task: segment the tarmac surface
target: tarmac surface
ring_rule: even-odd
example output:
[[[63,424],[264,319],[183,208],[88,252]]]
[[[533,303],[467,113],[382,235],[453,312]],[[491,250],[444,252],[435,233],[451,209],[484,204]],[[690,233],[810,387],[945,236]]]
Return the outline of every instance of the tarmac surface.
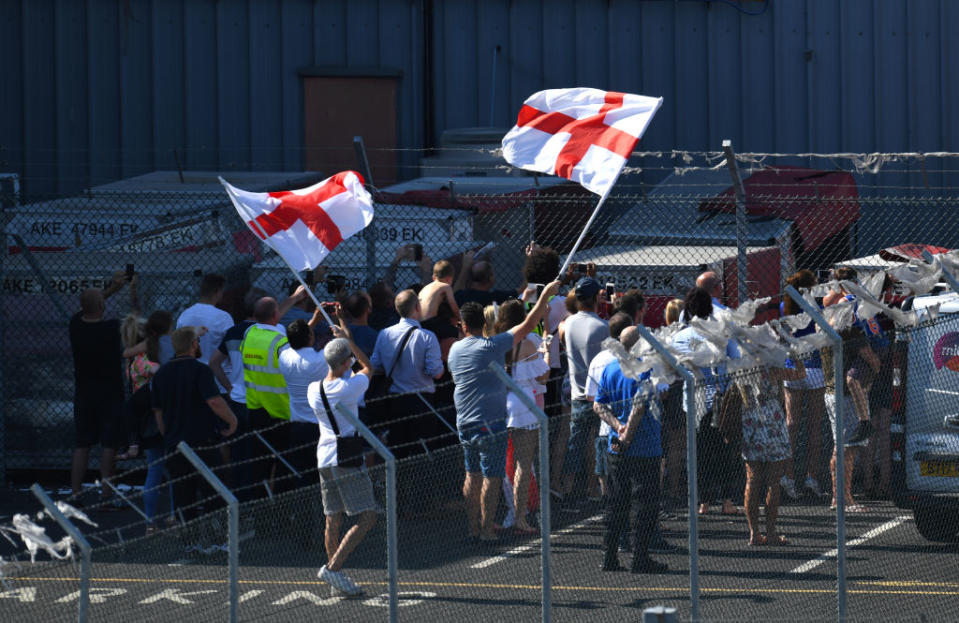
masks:
[[[748,547],[745,517],[714,514],[700,517],[700,614],[704,621],[837,621],[835,514],[824,505],[783,506],[779,526],[790,542],[785,546]],[[541,544],[535,536],[508,535],[492,548],[472,545],[465,538],[460,513],[454,508],[400,521],[400,620],[493,622],[541,620]],[[346,570],[367,592],[359,600],[331,596],[329,587],[315,576],[324,559],[318,519],[301,504],[265,504],[242,518],[244,531],[256,530],[241,545],[239,620],[244,621],[371,621],[387,619],[384,522],[380,521],[349,560]],[[959,594],[959,546],[927,543],[917,532],[910,513],[885,502],[871,502],[867,512],[847,514],[848,621],[908,621],[955,620]],[[95,547],[89,620],[122,623],[133,621],[202,621],[226,619],[228,594],[226,553],[186,552],[184,535],[168,532],[146,538],[119,530],[111,545]],[[639,621],[645,608],[661,605],[677,608],[683,621],[691,616],[687,520],[684,513],[663,522],[664,535],[679,551],[653,556],[669,565],[667,573],[652,575],[600,572],[603,525],[601,509],[594,504],[576,513],[554,512],[552,535],[552,621]],[[0,621],[76,621],[79,568],[75,563],[51,563],[41,553],[36,564],[7,565],[0,595]],[[102,526],[129,524],[136,519],[131,511],[108,513],[90,512]],[[3,497],[3,514],[13,506],[37,507],[21,492]],[[630,555],[621,553],[621,562],[628,568]]]

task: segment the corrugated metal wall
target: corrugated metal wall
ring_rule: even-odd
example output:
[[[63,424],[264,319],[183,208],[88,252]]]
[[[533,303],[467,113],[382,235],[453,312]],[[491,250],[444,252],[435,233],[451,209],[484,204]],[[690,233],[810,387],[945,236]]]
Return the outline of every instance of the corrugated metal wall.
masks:
[[[420,3],[398,0],[5,0],[0,3],[0,55],[3,71],[0,92],[0,170],[22,173],[26,192],[65,192],[157,169],[176,169],[174,151],[187,169],[299,170],[303,165],[303,112],[301,80],[296,70],[306,66],[351,67],[389,67],[401,70],[398,133],[402,145],[415,146],[422,143],[422,35]]]
[[[959,128],[953,104],[959,91],[959,3],[943,0],[780,0],[731,3],[681,0],[7,0],[0,3],[0,55],[3,71],[0,92],[0,169],[23,173],[28,190],[67,191],[159,168],[175,168],[174,149],[186,168],[296,169],[302,166],[302,96],[297,67],[388,67],[401,69],[398,119],[400,147],[415,149],[447,128],[511,124],[523,98],[541,88],[581,85],[664,96],[665,104],[642,143],[646,149],[718,149],[722,138],[731,138],[739,151],[925,151],[957,149]],[[918,178],[890,174],[875,183],[898,185]],[[928,182],[935,187],[947,181],[935,173]],[[431,27],[424,38],[424,12]]]

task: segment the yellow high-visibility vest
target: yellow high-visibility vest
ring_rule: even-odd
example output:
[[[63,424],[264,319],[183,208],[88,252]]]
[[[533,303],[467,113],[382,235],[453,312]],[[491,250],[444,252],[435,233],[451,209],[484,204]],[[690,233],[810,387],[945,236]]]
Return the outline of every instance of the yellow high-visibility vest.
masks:
[[[279,369],[279,354],[288,347],[288,339],[280,333],[253,325],[247,330],[239,348],[242,357],[244,372],[244,381],[246,389],[246,403],[248,409],[264,408],[273,419],[290,420],[289,397],[285,379]]]

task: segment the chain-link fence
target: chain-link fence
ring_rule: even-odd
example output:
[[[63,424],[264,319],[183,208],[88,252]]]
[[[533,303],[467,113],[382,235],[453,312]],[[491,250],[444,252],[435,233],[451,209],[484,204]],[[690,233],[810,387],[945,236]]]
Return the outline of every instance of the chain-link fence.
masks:
[[[647,551],[669,569],[646,577],[627,573],[637,536],[624,529],[621,574],[605,573],[606,505],[614,466],[596,429],[573,431],[590,437],[574,479],[562,469],[574,412],[567,390],[549,394],[550,556],[543,558],[541,474],[533,433],[502,432],[507,476],[491,519],[497,540],[478,537],[458,433],[450,380],[439,381],[435,396],[397,398],[390,420],[367,422],[396,455],[399,618],[541,616],[545,559],[552,620],[636,618],[644,607],[666,603],[687,619],[740,620],[747,610],[755,620],[834,620],[840,608],[851,619],[917,620],[946,616],[954,598],[957,473],[955,323],[949,298],[922,297],[928,276],[914,259],[922,248],[956,248],[952,190],[883,185],[818,162],[823,169],[779,167],[752,171],[746,175],[744,212],[738,216],[727,170],[678,170],[655,186],[632,185],[625,176],[572,260],[570,281],[590,274],[617,296],[636,288],[645,296],[645,326],[662,327],[668,302],[683,297],[703,272],[716,272],[719,300],[733,308],[755,299],[753,327],[789,314],[782,287],[798,269],[809,269],[823,283],[837,266],[857,269],[859,285],[897,310],[922,314],[918,324],[902,324],[894,311],[879,317],[882,341],[847,335],[841,352],[854,381],[838,380],[846,414],[869,415],[868,443],[847,450],[846,472],[851,474],[840,549],[832,463],[836,381],[830,359],[794,345],[805,362],[806,379],[786,379],[760,357],[721,383],[745,394],[743,418],[755,407],[784,430],[789,457],[781,466],[754,466],[699,419],[696,443],[698,497],[688,500],[689,443],[682,385],[671,375],[671,390],[660,395],[662,461],[658,517]],[[244,319],[244,297],[252,286],[283,299],[297,283],[282,261],[260,244],[220,192],[92,192],[23,206],[5,197],[3,274],[0,438],[6,470],[67,468],[73,447],[73,371],[67,326],[83,288],[109,286],[113,273],[130,267],[137,277],[135,300],[127,284],[107,300],[108,317],[167,310],[175,316],[195,301],[202,275],[219,272],[228,278],[222,307]],[[467,178],[424,187],[385,189],[376,196],[376,220],[363,234],[343,242],[313,277],[317,298],[328,301],[355,290],[370,290],[375,311],[388,315],[392,292],[430,281],[433,262],[446,258],[455,266],[456,288],[517,297],[525,282],[529,242],[556,249],[563,261],[594,207],[596,197],[573,185],[522,177],[480,182]],[[239,619],[291,619],[321,611],[342,620],[372,620],[390,615],[385,466],[371,455],[365,471],[378,506],[376,520],[343,568],[367,593],[360,600],[342,600],[317,573],[328,557],[315,439],[292,440],[285,431],[245,433],[239,453],[206,458],[240,500]],[[144,493],[148,467],[139,459],[111,481],[124,496],[115,514],[84,506],[99,528],[79,524],[94,547],[90,620],[110,620],[123,608],[134,608],[138,619],[169,618],[172,612],[203,620],[228,616],[227,511],[210,491],[194,518],[175,511],[165,485]],[[18,546],[5,552],[0,611],[53,620],[75,617],[80,571],[71,561],[29,563]],[[763,509],[752,531],[746,513],[748,488],[758,477],[771,487],[756,499]],[[767,494],[780,496],[775,534],[768,523]],[[597,314],[608,319],[616,305],[601,298]],[[263,442],[284,439],[278,458]],[[531,484],[518,495],[516,473]],[[693,393],[709,393],[701,377]]]

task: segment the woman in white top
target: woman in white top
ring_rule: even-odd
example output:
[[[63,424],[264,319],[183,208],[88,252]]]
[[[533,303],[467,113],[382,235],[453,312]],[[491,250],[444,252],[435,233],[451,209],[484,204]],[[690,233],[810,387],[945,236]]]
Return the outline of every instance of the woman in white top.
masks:
[[[536,451],[539,425],[536,417],[517,395],[511,392],[507,395],[507,424],[513,445],[515,470],[513,481],[513,496],[517,510],[514,529],[517,533],[530,534],[536,532],[526,520],[526,513],[533,457]],[[544,407],[545,384],[549,377],[550,369],[548,348],[541,348],[543,342],[536,333],[531,333],[507,355],[507,369],[510,375],[529,397],[533,398],[540,409]],[[500,306],[494,331],[499,334],[523,323],[526,315],[524,304],[518,300],[508,300]]]

